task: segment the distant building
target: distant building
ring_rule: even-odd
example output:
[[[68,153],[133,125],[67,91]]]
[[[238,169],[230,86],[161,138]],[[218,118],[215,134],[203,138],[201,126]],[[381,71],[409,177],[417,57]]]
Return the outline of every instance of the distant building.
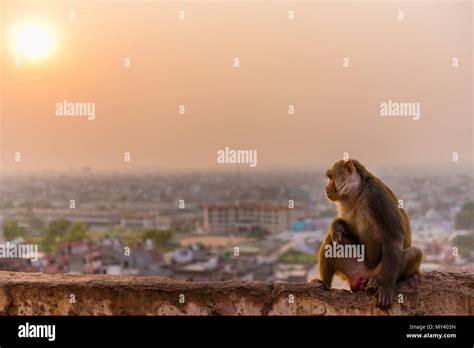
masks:
[[[191,250],[187,248],[179,248],[175,250],[174,261],[179,264],[183,264],[191,262],[193,259],[193,255],[192,250]]]
[[[307,276],[309,270],[307,265],[299,264],[292,264],[276,263],[274,266],[274,276],[276,281],[297,282],[306,282]]]
[[[110,210],[100,210],[88,208],[77,208],[73,209],[61,208],[32,208],[33,215],[42,220],[46,225],[52,221],[62,219],[74,222],[81,222],[91,231],[106,231],[116,227],[135,229],[169,229],[171,224],[171,218],[160,214],[154,211],[124,211],[116,209]],[[23,211],[17,211],[14,219],[24,224],[26,218]]]
[[[222,275],[223,271],[222,267],[219,263],[218,257],[212,256],[206,260],[193,262],[182,265],[174,265],[172,268],[173,276],[184,279],[188,280],[197,281],[217,281],[222,279]]]
[[[61,255],[48,266],[47,273],[66,272],[71,272],[87,274],[97,274],[102,273],[102,263],[100,250],[93,250],[93,248],[88,240],[78,240],[74,241],[66,241],[61,244]]]
[[[81,222],[90,230],[106,230],[119,224],[120,220],[119,212],[113,211],[101,211],[93,209],[84,209],[76,208],[78,209],[55,208],[33,208],[32,213],[47,224],[54,220],[58,220],[62,219],[71,221],[72,222]]]
[[[209,233],[221,234],[246,232],[250,232],[255,230],[262,229],[274,234],[282,232],[291,229],[292,224],[298,220],[299,213],[297,208],[290,209],[288,206],[279,204],[243,202],[237,201],[233,203],[221,204],[212,204],[204,207],[204,229]]]
[[[121,275],[123,274],[122,267],[121,265],[114,264],[112,265],[103,265],[102,268],[102,272],[103,274],[116,275]]]
[[[102,273],[102,264],[100,251],[91,251],[93,252],[86,253],[82,255],[74,255],[69,258],[70,272],[75,272],[85,274],[98,274]]]
[[[151,214],[143,213],[123,213],[120,218],[120,227],[130,229],[152,229],[156,227],[155,220],[155,215]]]
[[[171,219],[166,216],[162,216],[155,213],[142,213],[139,212],[135,213],[125,213],[121,214],[120,219],[120,227],[124,228],[139,229],[159,229],[166,230],[170,228],[171,224]]]
[[[444,235],[451,232],[454,228],[453,223],[449,217],[444,216],[435,210],[431,208],[423,217],[416,219],[411,219],[411,224],[412,228],[415,233],[420,235],[424,234],[431,238],[436,235]]]
[[[64,241],[61,245],[61,254],[66,255],[73,255],[71,256],[81,255],[87,253],[91,251],[91,246],[89,241],[84,239],[85,240]]]

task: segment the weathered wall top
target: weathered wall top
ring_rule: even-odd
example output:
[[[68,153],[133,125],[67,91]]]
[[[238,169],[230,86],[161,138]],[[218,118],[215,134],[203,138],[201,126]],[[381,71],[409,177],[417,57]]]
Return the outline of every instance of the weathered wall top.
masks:
[[[474,274],[432,272],[423,274],[419,285],[416,289],[404,283],[400,284],[398,293],[403,295],[403,304],[395,303],[388,312],[375,308],[375,298],[364,292],[351,293],[345,290],[336,290],[326,291],[318,284],[294,283],[275,283],[232,281],[222,282],[187,282],[175,279],[156,277],[94,275],[80,275],[0,272],[0,314],[7,315],[389,315],[474,315]]]

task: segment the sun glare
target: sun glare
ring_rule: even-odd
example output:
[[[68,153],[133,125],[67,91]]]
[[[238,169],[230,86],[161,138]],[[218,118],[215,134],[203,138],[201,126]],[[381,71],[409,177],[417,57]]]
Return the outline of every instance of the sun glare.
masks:
[[[35,21],[26,21],[28,22],[23,22],[14,27],[10,35],[10,46],[16,57],[34,61],[39,61],[44,59],[51,55],[56,46],[56,37],[50,27],[44,23]]]

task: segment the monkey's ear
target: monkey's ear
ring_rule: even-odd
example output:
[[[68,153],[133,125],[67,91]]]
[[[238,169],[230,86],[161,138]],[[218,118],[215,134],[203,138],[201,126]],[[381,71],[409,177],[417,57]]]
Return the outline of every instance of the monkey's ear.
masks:
[[[348,160],[344,162],[344,166],[348,172],[350,174],[351,174],[355,171],[355,167],[351,159],[348,159]]]

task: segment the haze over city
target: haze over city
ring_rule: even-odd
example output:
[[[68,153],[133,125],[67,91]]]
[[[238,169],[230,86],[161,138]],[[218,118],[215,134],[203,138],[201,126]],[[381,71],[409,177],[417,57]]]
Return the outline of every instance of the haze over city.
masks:
[[[76,171],[86,167],[95,172],[111,171],[124,173],[162,171],[236,170],[236,166],[217,164],[217,151],[225,148],[258,150],[258,165],[254,168],[239,164],[239,170],[250,171],[309,169],[325,169],[347,152],[372,168],[387,170],[435,168],[442,171],[472,170],[473,157],[472,88],[472,38],[469,2],[403,3],[404,19],[396,18],[400,3],[359,2],[351,5],[328,2],[264,3],[196,3],[140,2],[22,1],[2,1],[1,29],[5,39],[1,42],[2,96],[1,144],[3,173],[14,174],[43,171]],[[20,57],[20,67],[16,66],[18,55],[11,45],[11,32],[27,20],[44,27],[49,51],[42,56]],[[381,104],[390,101],[420,103],[419,120],[402,117],[381,117]],[[64,101],[94,103],[96,118],[59,117],[55,114],[56,104]],[[459,161],[452,163],[453,152],[459,154]],[[130,162],[124,162],[124,153],[130,153]],[[294,20],[288,20],[289,11],[294,11]],[[21,161],[15,161],[16,152],[21,152]]]

